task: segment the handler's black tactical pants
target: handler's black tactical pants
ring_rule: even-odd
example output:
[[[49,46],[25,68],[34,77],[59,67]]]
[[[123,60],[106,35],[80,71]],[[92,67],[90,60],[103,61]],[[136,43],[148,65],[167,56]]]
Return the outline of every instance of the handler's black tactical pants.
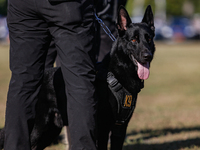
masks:
[[[5,150],[30,150],[30,140],[29,136],[32,129],[35,115],[35,104],[36,104],[42,81],[46,56],[52,36],[55,43],[59,58],[61,62],[61,67],[65,82],[67,94],[67,104],[68,118],[71,142],[71,146],[70,150],[96,150],[96,102],[94,99],[94,94],[95,90],[94,86],[95,74],[93,58],[93,41],[94,37],[93,26],[94,17],[93,4],[93,0],[63,0],[63,2],[55,2],[50,4],[48,0],[8,0],[8,14],[7,18],[10,36],[10,67],[12,74],[9,87],[6,112],[5,131]]]

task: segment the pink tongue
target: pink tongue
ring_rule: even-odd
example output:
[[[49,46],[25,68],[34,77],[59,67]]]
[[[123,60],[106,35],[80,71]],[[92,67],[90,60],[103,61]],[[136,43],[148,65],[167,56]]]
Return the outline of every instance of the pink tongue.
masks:
[[[150,71],[149,70],[149,63],[148,62],[145,64],[141,64],[138,62],[137,61],[138,68],[138,72],[137,70],[138,76],[139,78],[143,80],[144,80],[148,79]]]

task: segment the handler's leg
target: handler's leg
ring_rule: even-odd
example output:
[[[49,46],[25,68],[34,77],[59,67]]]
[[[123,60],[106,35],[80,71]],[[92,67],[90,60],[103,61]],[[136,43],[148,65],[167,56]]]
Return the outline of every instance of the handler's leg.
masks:
[[[34,0],[8,0],[8,24],[10,36],[10,68],[12,72],[12,76],[10,82],[7,100],[6,116],[5,127],[5,141],[4,150],[30,150],[30,140],[29,135],[32,129],[34,121],[35,113],[35,104],[37,101],[38,92],[39,92],[43,75],[44,64],[48,46],[49,46],[49,41],[47,29],[47,26],[44,22],[37,18],[37,14],[33,12],[35,12],[35,5]]]
[[[93,59],[94,53],[93,47],[94,43],[94,32],[93,28],[94,18],[93,0],[81,0],[79,1],[68,1],[51,5],[43,4],[43,6],[48,6],[47,8],[41,7],[41,11],[46,12],[46,18],[51,24],[50,30],[55,42],[58,53],[59,58],[61,61],[61,65],[63,76],[65,81],[67,97],[67,106],[68,114],[69,130],[71,142],[70,150],[96,150],[96,101],[94,100],[95,86],[94,88],[95,76],[94,63]],[[48,11],[51,10],[56,13],[54,13],[49,16]]]

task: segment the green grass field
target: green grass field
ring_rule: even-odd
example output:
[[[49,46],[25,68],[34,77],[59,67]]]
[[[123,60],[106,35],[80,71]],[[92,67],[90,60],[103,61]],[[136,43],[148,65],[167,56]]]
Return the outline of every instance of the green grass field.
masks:
[[[170,43],[161,43],[157,42],[155,56],[150,69],[151,73],[149,79],[145,81],[145,86],[139,94],[136,108],[133,116],[129,124],[127,132],[127,137],[125,141],[123,150],[200,150],[200,76],[200,42],[190,42],[174,44]],[[0,60],[0,128],[4,127],[6,98],[10,76],[9,65],[8,61],[9,55],[8,46],[0,45],[0,53],[1,51]],[[54,145],[47,148],[44,150],[65,150],[63,143],[58,145]]]

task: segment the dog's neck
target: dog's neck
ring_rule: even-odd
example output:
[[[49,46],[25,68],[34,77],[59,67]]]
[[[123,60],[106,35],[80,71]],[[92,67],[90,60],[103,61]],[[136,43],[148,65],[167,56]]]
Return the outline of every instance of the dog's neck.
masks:
[[[141,92],[140,91],[142,87],[143,89],[143,83],[138,77],[136,67],[130,59],[129,56],[125,55],[122,51],[121,47],[118,44],[118,38],[113,45],[113,47],[110,56],[110,61],[108,69],[108,71],[112,72],[115,76],[118,81],[119,82],[121,83],[123,87],[129,91],[129,92],[133,94]]]

